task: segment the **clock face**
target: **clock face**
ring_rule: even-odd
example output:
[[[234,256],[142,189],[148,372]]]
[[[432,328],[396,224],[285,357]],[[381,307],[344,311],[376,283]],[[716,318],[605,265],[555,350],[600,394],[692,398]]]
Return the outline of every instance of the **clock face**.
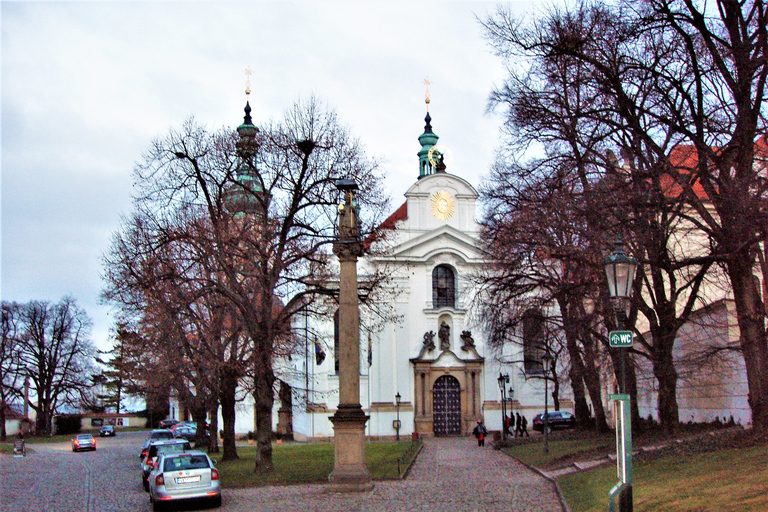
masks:
[[[434,193],[431,198],[431,210],[433,215],[440,220],[449,220],[453,215],[455,208],[454,200],[450,193],[443,190],[441,190]]]

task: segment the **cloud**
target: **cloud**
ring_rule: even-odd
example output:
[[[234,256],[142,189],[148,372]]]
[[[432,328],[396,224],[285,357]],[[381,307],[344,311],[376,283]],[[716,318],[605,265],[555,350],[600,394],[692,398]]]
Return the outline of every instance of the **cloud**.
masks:
[[[364,143],[369,153],[385,160],[395,208],[418,175],[417,156],[425,112],[423,79],[431,79],[433,126],[441,142],[452,149],[456,162],[448,171],[463,176],[476,186],[491,163],[499,121],[484,113],[491,86],[503,77],[503,67],[485,46],[474,14],[494,9],[491,2],[306,2],[124,2],[15,2],[2,4],[2,292],[4,300],[55,300],[72,293],[94,319],[94,341],[105,348],[111,321],[104,306],[98,305],[100,258],[122,215],[131,211],[131,171],[152,139],[181,124],[189,115],[212,128],[237,126],[242,121],[246,67],[253,68],[251,104],[257,124],[278,116],[298,98],[315,94],[337,110],[340,119]]]

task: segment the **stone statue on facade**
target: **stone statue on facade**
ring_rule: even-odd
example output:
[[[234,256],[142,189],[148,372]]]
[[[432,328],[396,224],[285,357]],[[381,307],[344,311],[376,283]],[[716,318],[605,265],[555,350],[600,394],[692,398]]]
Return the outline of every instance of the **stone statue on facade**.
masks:
[[[429,331],[424,334],[423,341],[423,345],[426,350],[434,350],[435,348],[435,344],[434,340],[435,332],[433,331]]]
[[[466,330],[461,333],[460,338],[462,340],[463,344],[461,348],[463,351],[467,351],[470,348],[475,348],[475,343],[472,337],[471,331]]]
[[[444,351],[450,350],[450,328],[447,323],[443,321],[440,326],[438,333],[438,337],[440,341],[440,349]]]

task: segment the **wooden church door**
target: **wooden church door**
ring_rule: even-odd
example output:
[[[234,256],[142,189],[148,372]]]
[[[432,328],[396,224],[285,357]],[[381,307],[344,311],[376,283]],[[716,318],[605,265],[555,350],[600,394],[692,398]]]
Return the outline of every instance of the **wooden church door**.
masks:
[[[435,436],[461,435],[461,408],[460,385],[459,381],[455,377],[448,375],[443,375],[436,380],[433,389],[433,430]]]

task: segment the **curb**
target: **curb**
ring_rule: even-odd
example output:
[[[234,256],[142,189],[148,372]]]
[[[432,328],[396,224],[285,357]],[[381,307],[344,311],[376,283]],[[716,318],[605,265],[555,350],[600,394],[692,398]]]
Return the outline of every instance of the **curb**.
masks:
[[[399,479],[401,481],[406,479],[422,450],[423,450],[425,445],[424,442],[421,442],[420,446],[412,459],[410,464],[405,468],[402,475]]]
[[[507,456],[518,462],[530,470],[537,473],[552,484],[562,508],[563,512],[572,512],[566,501],[558,483],[557,480],[534,466],[532,466],[525,462],[517,458],[503,450],[499,450]]]

